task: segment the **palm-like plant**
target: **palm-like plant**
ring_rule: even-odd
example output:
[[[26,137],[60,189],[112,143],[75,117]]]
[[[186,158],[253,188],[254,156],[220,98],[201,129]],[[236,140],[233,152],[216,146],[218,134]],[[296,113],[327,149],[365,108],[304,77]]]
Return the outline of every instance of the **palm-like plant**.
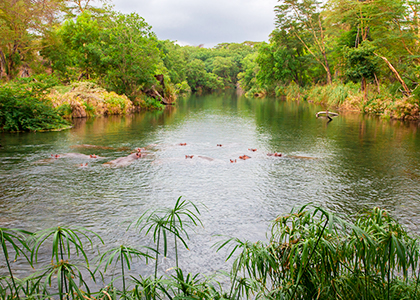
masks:
[[[161,278],[157,279],[153,276],[144,277],[140,275],[139,278],[132,277],[133,282],[135,286],[133,293],[134,298],[137,299],[154,300],[159,299],[163,299],[163,298],[158,291],[162,291],[170,299],[172,299],[171,295],[167,293],[166,289],[162,287],[163,280]]]
[[[71,252],[75,251],[77,256],[82,256],[86,264],[86,268],[91,274],[94,280],[93,274],[89,270],[89,261],[81,237],[85,238],[93,248],[92,240],[87,233],[91,234],[99,239],[103,244],[103,241],[99,235],[90,230],[80,227],[67,228],[58,226],[40,231],[34,234],[30,241],[32,246],[31,255],[31,263],[36,263],[38,259],[38,253],[41,246],[45,242],[52,237],[51,265],[39,276],[45,277],[47,282],[51,285],[51,279],[53,274],[57,274],[58,292],[61,300],[65,294],[69,299],[69,292],[74,292],[81,293],[73,279],[74,275],[79,278],[81,284],[88,288],[79,269],[75,265],[68,262],[71,256]],[[46,292],[46,284],[45,286],[44,292]]]
[[[200,212],[198,208],[195,204],[190,201],[186,200],[182,200],[182,195],[177,200],[174,207],[166,212],[166,220],[172,232],[177,232],[177,234],[174,234],[175,255],[176,261],[176,268],[179,268],[178,259],[178,254],[177,239],[182,240],[181,236],[184,234],[189,241],[188,233],[186,229],[199,224],[202,226],[204,226],[199,218]],[[186,248],[188,249],[187,245],[183,242]]]
[[[123,285],[123,297],[126,298],[126,284],[124,270],[125,269],[124,264],[125,263],[129,271],[131,268],[131,263],[134,257],[139,259],[143,258],[147,260],[152,257],[149,254],[128,246],[122,245],[111,249],[105,252],[100,258],[99,264],[95,271],[95,273],[104,261],[105,263],[104,273],[106,271],[108,266],[112,264],[114,260],[116,265],[121,260],[121,270]],[[156,251],[153,249],[148,247],[144,247],[151,251]]]
[[[52,264],[41,272],[38,278],[46,278],[43,287],[43,293],[48,295],[47,289],[47,285],[51,286],[53,278],[57,277],[57,281],[60,299],[63,299],[64,293],[63,282],[65,289],[65,294],[68,300],[69,295],[77,295],[76,299],[77,298],[81,299],[85,298],[84,292],[82,292],[81,287],[85,288],[87,295],[91,294],[89,287],[82,275],[81,269],[85,269],[90,275],[93,280],[95,280],[93,272],[91,272],[89,268],[84,265],[77,265],[69,263],[68,261],[61,260],[56,264]],[[78,283],[74,280],[78,278]]]
[[[30,250],[26,243],[26,235],[30,235],[33,233],[24,230],[16,229],[0,228],[0,242],[5,260],[15,293],[16,296],[19,300],[19,294],[13,274],[10,265],[9,260],[9,256],[6,242],[11,245],[15,253],[15,261],[19,255],[23,254],[25,258],[29,261],[29,259],[24,250]],[[11,287],[10,288],[13,298],[13,291]]]
[[[202,224],[198,216],[200,213],[196,205],[189,201],[182,200],[180,196],[177,200],[173,209],[156,210],[149,214],[147,210],[137,221],[135,225],[139,230],[139,232],[145,231],[145,236],[153,232],[153,240],[156,245],[155,271],[154,275],[157,280],[157,273],[160,245],[162,236],[163,242],[163,254],[166,258],[168,251],[168,241],[167,237],[169,233],[174,235],[175,248],[176,264],[178,267],[178,250],[177,243],[178,239],[188,250],[188,246],[183,236],[185,235],[186,239],[190,239],[186,230],[194,225]]]
[[[237,238],[227,238],[229,239],[222,240],[214,244],[213,247],[217,248],[216,252],[220,251],[223,248],[233,244],[233,248],[227,256],[226,261],[233,257],[236,251],[240,249],[240,252],[233,262],[231,271],[228,275],[231,279],[231,286],[228,298],[231,299],[239,299],[241,294],[249,297],[250,293],[253,291],[263,290],[266,286],[270,269],[276,267],[276,261],[263,242],[259,242],[253,243],[247,240],[243,241]],[[244,273],[242,277],[238,274],[242,269]]]
[[[329,299],[418,299],[417,290],[419,277],[416,271],[419,266],[420,247],[417,239],[410,238],[407,233],[386,211],[375,208],[372,211],[358,217],[355,223],[346,221],[320,208],[310,209],[305,206],[273,221],[269,243],[241,241],[237,239],[231,239],[217,243],[218,250],[233,242],[235,246],[227,258],[231,258],[236,250],[241,249],[233,265],[231,274],[232,282],[229,298],[238,298],[239,294],[245,296],[247,289],[256,294],[257,298],[261,297],[269,299],[312,299],[316,298]],[[244,272],[242,277],[238,276],[240,271]]]

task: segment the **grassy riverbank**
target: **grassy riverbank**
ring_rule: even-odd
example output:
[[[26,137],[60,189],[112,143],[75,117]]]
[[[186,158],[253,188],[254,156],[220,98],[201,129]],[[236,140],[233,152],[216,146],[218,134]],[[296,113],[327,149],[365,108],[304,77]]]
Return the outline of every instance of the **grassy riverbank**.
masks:
[[[419,242],[417,237],[413,237],[386,211],[377,208],[349,219],[344,219],[321,208],[304,206],[274,220],[268,235],[268,242],[252,242],[234,238],[221,240],[214,245],[215,251],[229,247],[227,260],[234,260],[231,269],[221,281],[230,281],[230,287],[223,286],[213,277],[205,277],[200,274],[190,274],[178,268],[178,247],[188,247],[189,234],[197,226],[201,226],[199,208],[189,201],[184,200],[180,197],[173,208],[146,212],[128,226],[127,230],[149,238],[154,246],[146,247],[139,245],[119,245],[103,253],[96,253],[97,257],[91,257],[93,249],[106,242],[93,232],[76,226],[61,226],[32,233],[24,230],[0,228],[0,238],[9,276],[0,277],[0,298],[6,299],[26,298],[41,299],[56,297],[66,299],[239,299],[420,299],[419,282]],[[38,271],[26,278],[13,278],[13,252],[19,255],[18,259],[26,261]],[[154,265],[154,273],[136,275],[126,274],[139,259]],[[164,274],[159,274],[158,267],[164,257],[170,252],[174,253],[173,267]],[[37,264],[38,254],[45,250],[51,254],[51,263],[41,267]],[[88,277],[92,277],[102,288],[93,291],[89,284]],[[115,274],[119,281],[117,285]]]
[[[410,97],[402,96],[397,87],[369,85],[366,100],[364,94],[360,89],[360,84],[355,84],[351,82],[344,84],[335,82],[329,85],[315,85],[307,87],[301,87],[293,83],[287,85],[279,85],[268,90],[255,88],[246,93],[247,97],[264,97],[268,96],[283,97],[290,101],[307,101],[325,106],[330,109],[348,111],[356,111],[380,116],[385,119],[393,119],[409,121],[420,121],[420,110],[419,106],[420,102],[420,89],[416,89]]]
[[[56,82],[44,76],[38,80],[34,81],[28,78],[19,80],[0,86],[0,131],[9,131],[13,132],[22,131],[57,130],[68,128],[71,124],[65,120],[59,112],[46,97],[47,92]]]
[[[0,131],[9,131],[14,132],[29,131],[61,130],[71,127],[67,119],[78,118],[84,118],[108,115],[122,115],[144,110],[162,109],[166,106],[159,101],[144,94],[140,95],[132,101],[124,95],[119,95],[114,92],[109,92],[92,82],[76,82],[69,85],[62,85],[54,76],[40,75],[29,78],[24,78],[7,83],[0,86]],[[171,96],[173,102],[176,96]]]

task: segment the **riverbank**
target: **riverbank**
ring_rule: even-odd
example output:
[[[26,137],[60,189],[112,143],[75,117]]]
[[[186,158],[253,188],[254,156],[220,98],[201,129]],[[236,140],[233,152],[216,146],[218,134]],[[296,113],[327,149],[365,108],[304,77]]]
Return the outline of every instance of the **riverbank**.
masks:
[[[109,92],[95,84],[91,82],[77,82],[67,86],[56,86],[51,88],[50,92],[46,97],[61,114],[65,119],[82,118],[109,115],[123,115],[145,110],[163,109],[166,106],[159,101],[145,95],[137,97],[133,102],[124,95],[119,95],[114,92]]]
[[[252,90],[246,94],[249,97],[264,97],[267,95],[273,95],[277,97],[283,97],[290,101],[307,101],[313,103],[322,105],[328,108],[344,111],[355,111],[379,116],[385,119],[390,119],[406,121],[420,121],[420,96],[419,98],[420,89],[415,89],[410,97],[404,95],[393,87],[386,86],[368,85],[367,97],[365,98],[364,93],[360,89],[360,84],[349,83],[345,84],[339,83],[333,83],[329,85],[316,85],[305,88],[297,85],[293,82],[286,86],[277,86],[274,90],[268,91],[263,89],[259,90]]]
[[[78,118],[85,118],[109,115],[123,115],[146,110],[162,110],[165,106],[173,103],[176,99],[175,90],[163,99],[154,87],[150,90],[161,97],[150,96],[145,93],[140,93],[133,101],[124,95],[119,95],[114,92],[109,92],[92,82],[76,82],[69,85],[62,85],[54,76],[40,75],[30,78],[23,78],[4,84],[0,86],[0,131],[18,132],[23,131],[39,131],[62,130],[70,127],[68,120]]]

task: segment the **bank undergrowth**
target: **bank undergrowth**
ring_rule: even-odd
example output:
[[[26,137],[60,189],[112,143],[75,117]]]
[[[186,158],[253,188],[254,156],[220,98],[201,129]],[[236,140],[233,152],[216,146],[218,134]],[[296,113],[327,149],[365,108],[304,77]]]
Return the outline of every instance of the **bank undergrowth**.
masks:
[[[65,118],[76,118],[91,117],[107,115],[122,115],[134,112],[135,108],[132,102],[125,95],[119,95],[114,92],[109,92],[92,82],[77,82],[67,86],[58,86],[53,88],[47,97],[48,97],[56,108],[62,112]]]
[[[133,101],[124,95],[119,95],[114,92],[109,92],[92,81],[79,81],[64,86],[56,77],[48,75],[38,75],[31,77],[17,79],[0,85],[0,131],[16,132],[21,131],[38,131],[59,130],[70,127],[70,123],[65,119],[80,118],[85,118],[110,115],[123,115],[144,110],[162,110],[165,106],[159,100],[140,92]],[[168,84],[165,92],[173,103],[182,89]]]
[[[213,277],[188,273],[178,267],[178,247],[188,248],[189,232],[201,224],[199,208],[192,203],[179,197],[173,208],[145,212],[126,229],[144,236],[149,236],[154,246],[131,245],[127,244],[118,245],[92,258],[92,249],[97,249],[99,244],[106,243],[94,232],[75,226],[60,226],[33,233],[19,229],[0,228],[0,242],[8,275],[0,278],[0,299],[13,299],[20,298],[43,299],[56,297],[63,299],[286,299],[420,299],[419,284],[419,241],[417,237],[413,237],[386,211],[377,208],[348,220],[342,218],[319,207],[304,206],[274,220],[268,233],[268,242],[252,242],[235,238],[223,239],[214,245],[216,252],[229,247],[227,259],[234,259],[231,270],[223,276],[231,283],[227,288]],[[38,270],[28,277],[21,279],[13,276],[12,260],[19,258]],[[127,273],[138,260],[154,265],[154,271],[150,274],[131,275]],[[161,275],[158,271],[158,266],[171,250],[176,255],[172,270]],[[51,253],[51,263],[40,267],[37,263],[38,253],[44,250]],[[89,277],[104,288],[95,291],[89,285]],[[111,268],[113,276],[107,275]],[[116,284],[116,279],[120,280],[120,284]]]
[[[334,82],[329,85],[315,85],[303,87],[293,82],[287,85],[279,85],[267,88],[255,87],[249,90],[245,95],[256,98],[269,96],[278,97],[283,97],[290,101],[307,101],[313,103],[322,105],[328,108],[349,111],[356,111],[380,116],[386,119],[394,119],[412,121],[416,121],[420,120],[420,88],[416,88],[410,96],[404,96],[398,88],[399,87],[382,85],[368,85],[367,97],[365,98],[364,93],[360,88],[360,84],[356,84],[351,82],[344,84],[340,82]]]
[[[6,85],[0,86],[0,131],[29,131],[52,130],[59,130],[71,126],[68,122],[63,119],[59,111],[53,107],[52,102],[45,96],[48,91],[56,82],[47,76],[43,76],[34,82],[32,79],[21,79]]]

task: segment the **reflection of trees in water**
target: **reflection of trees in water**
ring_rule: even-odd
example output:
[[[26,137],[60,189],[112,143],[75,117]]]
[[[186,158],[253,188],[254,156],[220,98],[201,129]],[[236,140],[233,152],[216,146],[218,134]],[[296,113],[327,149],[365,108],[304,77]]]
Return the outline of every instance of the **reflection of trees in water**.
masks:
[[[280,186],[286,189],[293,188],[286,183],[302,182],[298,190],[287,195],[289,202],[304,201],[306,192],[311,189],[313,201],[324,204],[333,210],[351,214],[363,209],[378,206],[392,210],[408,224],[410,220],[405,217],[405,206],[414,206],[412,194],[420,191],[420,180],[412,180],[420,177],[420,163],[415,154],[419,152],[418,124],[387,120],[352,112],[340,112],[340,116],[327,125],[326,120],[316,119],[315,116],[318,106],[305,103],[287,102],[269,99],[252,101],[244,100],[244,104],[254,112],[258,130],[266,136],[265,140],[269,149],[273,151],[278,151],[290,156],[295,154],[321,158],[310,163],[297,162],[285,164],[275,163],[267,180],[272,185]]]
[[[73,130],[78,130],[82,128],[86,125],[87,119],[88,118],[74,118],[73,120],[72,118]]]

